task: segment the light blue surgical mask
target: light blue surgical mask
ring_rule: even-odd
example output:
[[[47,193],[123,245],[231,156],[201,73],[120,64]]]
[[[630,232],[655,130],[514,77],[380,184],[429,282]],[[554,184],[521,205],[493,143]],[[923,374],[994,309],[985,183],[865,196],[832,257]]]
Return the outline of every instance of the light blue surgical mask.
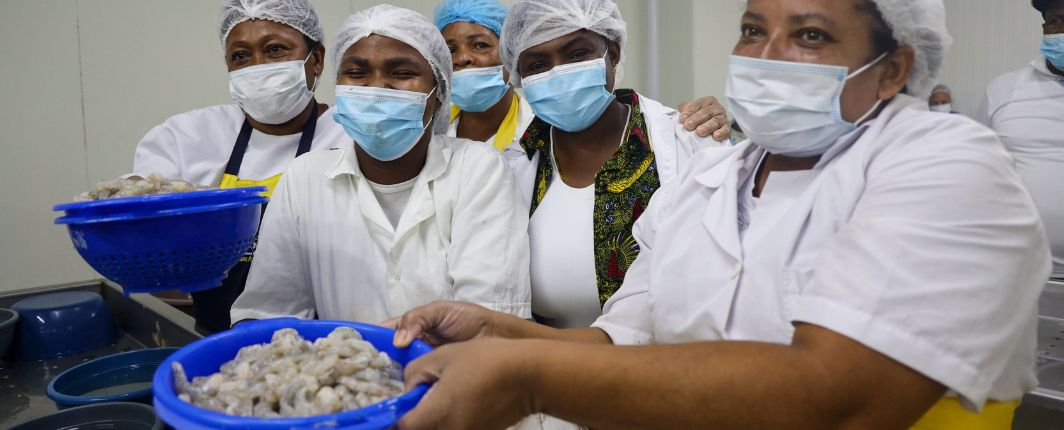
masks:
[[[1064,69],[1064,34],[1045,35],[1041,48],[1041,52],[1053,65],[1059,69]]]
[[[853,124],[842,117],[840,98],[847,81],[869,69],[886,57],[885,53],[853,73],[848,73],[848,67],[768,60],[732,55],[726,89],[729,110],[745,134],[752,142],[774,154],[795,157],[810,157],[822,155],[842,136],[854,130],[880,106],[882,99]]]
[[[555,127],[568,132],[575,132],[585,130],[598,120],[610,103],[615,100],[615,95],[606,89],[607,82],[605,57],[593,60],[557,66],[549,71],[521,79],[525,96],[536,116]]]
[[[336,85],[336,104],[333,117],[366,153],[379,161],[393,161],[407,154],[423,136],[428,126],[423,120],[429,98],[436,90],[426,93],[414,92],[375,87]]]
[[[464,69],[452,74],[451,100],[463,111],[468,112],[484,112],[499,102],[510,88],[503,78],[503,66],[494,67]]]

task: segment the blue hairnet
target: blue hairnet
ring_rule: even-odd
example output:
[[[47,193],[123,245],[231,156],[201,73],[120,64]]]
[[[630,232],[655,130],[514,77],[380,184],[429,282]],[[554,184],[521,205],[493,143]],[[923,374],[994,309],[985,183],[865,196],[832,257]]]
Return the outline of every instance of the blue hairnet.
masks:
[[[441,32],[448,25],[455,22],[469,22],[481,25],[493,31],[497,36],[501,35],[503,26],[507,13],[507,8],[497,0],[447,0],[436,6],[434,23]]]

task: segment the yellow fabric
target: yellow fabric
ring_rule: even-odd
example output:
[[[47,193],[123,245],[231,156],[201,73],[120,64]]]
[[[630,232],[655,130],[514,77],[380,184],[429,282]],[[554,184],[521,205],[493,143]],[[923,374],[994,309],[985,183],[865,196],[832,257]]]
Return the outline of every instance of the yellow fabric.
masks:
[[[981,413],[973,413],[964,408],[956,398],[943,398],[934,405],[910,430],[1007,430],[1011,429],[1014,413],[1020,404],[1020,400],[1005,402],[988,402]]]
[[[520,106],[519,97],[515,91],[509,111],[495,134],[495,138],[492,144],[499,152],[503,152],[513,141],[520,121]],[[452,124],[462,112],[458,106],[452,104],[451,109],[451,120]]]
[[[262,194],[267,197],[272,197],[272,193],[282,176],[282,173],[266,179],[257,181],[240,179],[233,175],[228,174],[224,174],[220,184],[219,188],[223,189],[247,187],[263,186],[267,187],[267,191]]]

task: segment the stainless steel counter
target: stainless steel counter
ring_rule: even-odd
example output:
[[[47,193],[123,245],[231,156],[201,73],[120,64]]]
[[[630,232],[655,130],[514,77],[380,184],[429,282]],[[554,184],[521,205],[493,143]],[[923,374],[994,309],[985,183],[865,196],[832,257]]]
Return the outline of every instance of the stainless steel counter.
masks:
[[[0,360],[0,428],[6,428],[14,424],[55,412],[57,408],[45,395],[48,383],[62,372],[81,363],[110,354],[132,350],[168,346],[177,348],[200,338],[194,329],[194,320],[187,315],[149,295],[140,294],[129,297],[123,296],[119,287],[104,281],[90,281],[19,291],[0,295],[0,307],[8,308],[17,301],[33,295],[59,291],[82,290],[97,292],[101,295],[119,324],[123,334],[117,342],[94,351],[56,359],[32,361]]]
[[[1013,428],[1019,430],[1064,429],[1064,282],[1051,281],[1047,283],[1039,302],[1038,341],[1038,369],[1039,387],[1024,397],[1023,404],[1017,414]]]

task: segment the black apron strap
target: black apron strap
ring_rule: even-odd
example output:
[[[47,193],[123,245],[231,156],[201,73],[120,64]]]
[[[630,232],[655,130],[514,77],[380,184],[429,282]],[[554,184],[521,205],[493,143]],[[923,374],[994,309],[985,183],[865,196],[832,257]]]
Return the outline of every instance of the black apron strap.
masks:
[[[226,330],[231,326],[230,313],[232,305],[243,291],[250,269],[254,251],[258,237],[241,261],[229,270],[227,276],[219,287],[192,293],[196,329],[202,334],[207,335]],[[243,157],[247,149],[252,130],[249,120],[245,119],[230,158],[226,166],[225,173],[234,176],[238,176]],[[310,118],[304,125],[296,155],[297,157],[310,151],[316,129],[316,123],[318,119],[318,103],[314,100]],[[266,204],[262,204],[264,212]]]
[[[230,157],[227,163],[224,173],[233,176],[238,176],[242,163],[243,157],[247,149],[253,129],[249,121],[245,118]],[[307,121],[302,128],[302,132],[296,154],[296,158],[308,152],[309,152],[312,146],[318,118],[319,106],[316,100],[312,100],[312,105],[311,114]]]

